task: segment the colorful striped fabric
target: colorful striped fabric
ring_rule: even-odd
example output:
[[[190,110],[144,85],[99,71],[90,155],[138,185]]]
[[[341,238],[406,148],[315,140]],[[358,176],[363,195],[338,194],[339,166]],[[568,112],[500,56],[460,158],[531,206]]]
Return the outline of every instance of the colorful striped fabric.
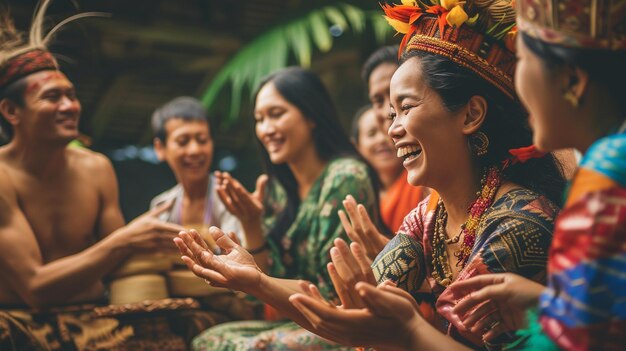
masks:
[[[548,288],[540,300],[540,322],[544,331],[559,347],[569,350],[623,350],[626,344],[626,133],[622,132],[599,140],[588,150],[575,177],[564,209],[558,217],[548,265]]]

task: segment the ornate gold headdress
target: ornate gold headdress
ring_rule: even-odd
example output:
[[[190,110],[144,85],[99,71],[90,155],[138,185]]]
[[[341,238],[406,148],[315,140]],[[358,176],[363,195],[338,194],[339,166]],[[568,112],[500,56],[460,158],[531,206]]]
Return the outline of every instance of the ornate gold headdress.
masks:
[[[617,50],[626,50],[626,0],[518,0],[518,18],[520,30],[532,37],[548,43],[571,48]]]
[[[481,77],[495,86],[513,100],[515,96],[513,77],[516,62],[514,52],[514,38],[516,31],[514,6],[511,0],[427,0],[430,4],[413,0],[402,0],[402,5],[382,5],[387,21],[398,32],[404,34],[399,53],[415,50],[428,52],[445,57],[458,64],[471,70]]]
[[[7,11],[1,14],[0,23],[0,90],[21,78],[33,73],[44,70],[57,70],[58,66],[57,61],[47,49],[47,45],[55,33],[63,26],[69,22],[81,18],[89,16],[102,16],[107,14],[89,12],[91,13],[83,13],[72,16],[55,25],[44,37],[43,28],[44,17],[47,9],[52,0],[42,0],[38,5],[34,14],[27,42],[22,39],[22,34],[17,31]]]

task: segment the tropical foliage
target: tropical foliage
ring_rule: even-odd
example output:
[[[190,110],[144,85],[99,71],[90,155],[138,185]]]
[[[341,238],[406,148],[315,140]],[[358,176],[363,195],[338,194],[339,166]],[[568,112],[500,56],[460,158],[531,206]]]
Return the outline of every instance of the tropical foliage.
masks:
[[[231,88],[229,112],[225,122],[230,123],[236,120],[239,114],[241,102],[245,91],[250,92],[256,87],[264,76],[289,64],[289,59],[291,52],[300,66],[309,67],[314,50],[327,53],[332,47],[333,43],[332,29],[341,32],[350,30],[354,35],[362,35],[367,25],[371,27],[377,42],[383,42],[392,30],[381,15],[381,11],[366,11],[350,4],[343,3],[338,5],[326,6],[312,11],[301,17],[297,18],[275,27],[262,34],[241,49],[237,53],[216,76],[203,95],[202,101],[207,108],[211,108],[216,102],[220,94],[229,82]]]

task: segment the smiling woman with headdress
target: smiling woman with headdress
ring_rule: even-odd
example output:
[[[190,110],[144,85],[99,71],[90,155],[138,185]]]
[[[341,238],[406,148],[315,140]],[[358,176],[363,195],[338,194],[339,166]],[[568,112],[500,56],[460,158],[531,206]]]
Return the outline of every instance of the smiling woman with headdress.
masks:
[[[514,91],[513,76],[516,62],[512,47],[516,15],[510,1],[499,0],[441,1],[428,7],[408,0],[397,6],[382,5],[388,20],[404,36],[400,46],[401,62],[391,81],[391,125],[389,132],[408,172],[410,184],[427,186],[435,191],[406,217],[398,233],[376,259],[371,268],[358,263],[363,261],[360,245],[352,244],[352,253],[344,243],[337,241],[331,256],[343,284],[334,284],[339,293],[345,291],[343,309],[334,309],[315,298],[315,294],[293,296],[292,300],[321,335],[347,344],[374,346],[403,345],[407,340],[404,327],[385,328],[380,320],[368,319],[367,303],[359,298],[368,290],[354,291],[354,281],[379,282],[391,279],[398,288],[414,296],[419,293],[429,293],[435,302],[437,316],[428,330],[446,340],[456,340],[475,348],[498,348],[497,344],[511,341],[511,334],[495,339],[489,327],[496,328],[501,321],[495,320],[482,329],[467,329],[451,311],[458,302],[450,288],[451,284],[488,273],[512,272],[543,283],[554,218],[565,181],[554,156],[544,154],[531,147],[532,137],[525,113]],[[381,326],[376,331],[366,332],[372,325]],[[433,326],[450,338],[432,330]]]

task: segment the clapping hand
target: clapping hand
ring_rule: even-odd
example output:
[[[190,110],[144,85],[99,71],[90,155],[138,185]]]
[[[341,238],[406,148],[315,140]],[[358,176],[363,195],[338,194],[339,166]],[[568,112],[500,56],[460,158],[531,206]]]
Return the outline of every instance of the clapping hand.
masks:
[[[343,306],[335,306],[322,298],[314,285],[302,286],[305,293],[295,294],[290,297],[291,303],[298,309],[311,325],[312,331],[326,338],[345,345],[374,347],[387,350],[405,350],[409,348],[414,322],[422,320],[419,315],[417,303],[408,293],[395,287],[394,283],[387,281],[376,287],[369,283],[359,282],[354,288],[361,297],[364,304],[363,308],[347,308]]]
[[[263,199],[266,186],[269,178],[265,175],[259,176],[256,183],[256,190],[252,193],[248,192],[239,181],[234,178],[227,172],[214,172],[217,179],[217,191],[218,195],[228,210],[240,220],[245,227],[248,224],[259,224],[263,211]]]
[[[328,272],[342,305],[346,308],[359,308],[363,306],[362,298],[355,289],[355,284],[359,282],[365,282],[375,285],[376,281],[371,266],[371,262],[359,244],[354,242],[349,246],[343,239],[335,239],[334,246],[330,251],[331,261],[327,266]]]
[[[337,211],[343,227],[346,233],[351,240],[360,244],[364,249],[367,256],[372,262],[390,240],[380,233],[370,218],[365,207],[361,204],[357,204],[356,200],[349,194],[343,202],[347,215],[343,210]]]

